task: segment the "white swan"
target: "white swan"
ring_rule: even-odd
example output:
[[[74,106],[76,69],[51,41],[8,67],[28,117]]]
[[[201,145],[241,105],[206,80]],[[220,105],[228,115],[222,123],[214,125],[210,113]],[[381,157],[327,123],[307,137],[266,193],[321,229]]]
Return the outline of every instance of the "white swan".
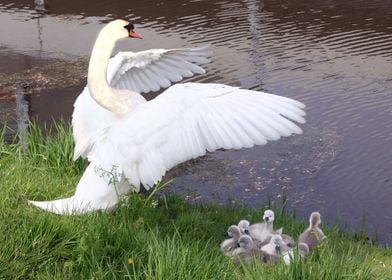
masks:
[[[206,62],[206,51],[202,49],[152,50],[136,53],[119,53],[109,61],[114,46],[117,40],[130,37],[137,38],[142,37],[133,30],[133,25],[123,20],[114,20],[103,27],[98,36],[91,55],[88,73],[88,84],[75,103],[72,123],[75,143],[74,158],[87,157],[90,163],[77,186],[75,194],[69,198],[50,201],[29,201],[33,205],[58,214],[79,214],[101,209],[112,209],[117,203],[120,195],[128,193],[133,189],[138,192],[141,184],[148,190],[161,179],[165,172],[180,163],[219,149],[237,149],[265,144],[270,140],[276,140],[281,137],[303,132],[294,122],[305,123],[304,105],[296,100],[260,92],[246,90],[220,84],[203,84],[193,83],[179,84],[172,86],[152,101],[147,102],[139,93],[160,89],[191,75],[205,72],[198,64]]]

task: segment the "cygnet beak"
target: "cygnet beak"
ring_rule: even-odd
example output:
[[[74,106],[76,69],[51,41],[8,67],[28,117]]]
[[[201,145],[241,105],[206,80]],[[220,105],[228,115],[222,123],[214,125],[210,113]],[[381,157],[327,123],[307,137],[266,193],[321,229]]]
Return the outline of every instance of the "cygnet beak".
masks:
[[[280,254],[281,248],[279,244],[275,246],[275,249],[277,254]]]

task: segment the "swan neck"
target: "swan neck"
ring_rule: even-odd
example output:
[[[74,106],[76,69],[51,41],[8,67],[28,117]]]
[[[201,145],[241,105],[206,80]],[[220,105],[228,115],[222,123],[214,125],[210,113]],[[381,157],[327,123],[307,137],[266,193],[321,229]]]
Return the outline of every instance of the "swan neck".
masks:
[[[266,226],[266,230],[268,231],[272,231],[273,230],[273,226],[272,223],[267,223]]]
[[[97,37],[90,59],[87,79],[88,87],[91,97],[102,107],[114,113],[121,115],[128,113],[130,111],[134,93],[129,91],[121,90],[111,87],[108,82],[107,77],[108,63],[116,42],[120,38],[116,38],[111,34],[110,30],[106,30],[104,27]]]
[[[108,98],[112,90],[107,80],[107,73],[108,63],[109,59],[114,47],[115,41],[107,40],[103,40],[105,36],[104,30],[102,30],[98,36],[94,45],[90,59],[88,71],[88,75],[87,79],[88,85],[89,90],[92,97],[98,104],[105,108],[109,109]]]
[[[88,81],[93,80],[99,79],[101,83],[108,87],[109,87],[107,80],[107,73],[108,63],[109,59],[114,47],[114,42],[109,42],[103,43],[99,35],[94,46],[92,52],[90,59],[88,71]]]

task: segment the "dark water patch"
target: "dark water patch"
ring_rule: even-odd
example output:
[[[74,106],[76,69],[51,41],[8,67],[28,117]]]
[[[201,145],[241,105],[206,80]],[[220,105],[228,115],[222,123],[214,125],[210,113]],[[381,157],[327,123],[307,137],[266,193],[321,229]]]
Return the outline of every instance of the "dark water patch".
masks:
[[[84,87],[84,84],[80,85],[69,87],[61,89],[43,91],[39,94],[35,94],[34,98],[30,99],[29,106],[29,119],[34,121],[41,125],[50,124],[55,120],[64,119],[62,120],[70,121],[73,110],[73,105],[78,95],[80,94]]]
[[[166,191],[175,191],[191,201],[196,202],[213,201],[222,205],[236,205],[247,204],[256,207],[261,207],[271,199],[273,203],[280,203],[283,197],[287,198],[288,207],[292,209],[308,209],[302,212],[318,209],[323,212],[327,208],[323,204],[324,198],[314,185],[314,178],[325,164],[334,160],[339,139],[336,131],[330,130],[325,131],[307,126],[308,135],[292,137],[269,143],[270,147],[262,146],[242,151],[219,151],[196,160],[183,164],[169,173],[166,178],[173,178],[173,184]]]
[[[27,94],[20,88],[10,92],[4,92],[0,93],[0,127],[7,126],[7,129],[5,139],[8,143],[14,141],[16,135],[21,138],[24,143],[28,127],[29,122],[34,122],[44,127],[50,126],[55,121],[63,120],[70,121],[73,108],[73,104],[77,97],[80,93],[84,86],[85,85],[79,85],[66,88],[53,90],[44,90],[39,93],[33,95]]]

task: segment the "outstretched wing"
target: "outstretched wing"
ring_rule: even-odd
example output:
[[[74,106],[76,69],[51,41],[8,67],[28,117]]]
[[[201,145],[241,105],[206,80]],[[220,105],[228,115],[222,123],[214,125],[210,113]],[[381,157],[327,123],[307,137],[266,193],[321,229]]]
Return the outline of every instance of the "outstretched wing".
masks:
[[[190,77],[196,74],[201,74],[206,72],[199,65],[209,62],[207,58],[210,54],[206,47],[194,48],[172,49],[167,50],[163,49],[154,49],[135,53],[133,52],[120,52],[109,61],[108,74],[108,81],[113,87],[135,91],[141,93],[146,93],[152,91],[157,91],[161,88],[169,87],[172,83],[181,81],[184,77]]]
[[[203,155],[221,148],[228,149],[237,149],[265,144],[270,140],[276,140],[283,136],[288,136],[294,133],[299,134],[303,131],[293,122],[304,123],[305,119],[304,105],[297,101],[287,98],[260,92],[241,89],[219,84],[205,84],[187,83],[172,86],[162,94],[153,100],[142,104],[124,118],[119,118],[106,130],[106,134],[98,140],[88,157],[90,161],[106,170],[110,170],[115,166],[118,170],[118,174],[123,174],[129,179],[130,183],[138,188],[141,182],[147,190],[154,185],[169,170],[180,163]]]
[[[177,82],[181,80],[185,77],[189,77],[197,73],[204,73],[205,71],[199,65],[209,61],[206,57],[211,54],[206,47],[195,48],[173,49],[169,50],[159,49],[144,51],[135,53],[131,52],[120,52],[115,56],[109,60],[108,71],[108,80],[111,86],[141,92],[157,91],[162,87],[168,87],[173,82]],[[100,106],[91,98],[87,86],[77,99],[74,105],[74,110],[72,119],[73,131],[75,145],[74,160],[80,156],[85,157],[95,143],[112,124],[115,117],[113,114]]]

